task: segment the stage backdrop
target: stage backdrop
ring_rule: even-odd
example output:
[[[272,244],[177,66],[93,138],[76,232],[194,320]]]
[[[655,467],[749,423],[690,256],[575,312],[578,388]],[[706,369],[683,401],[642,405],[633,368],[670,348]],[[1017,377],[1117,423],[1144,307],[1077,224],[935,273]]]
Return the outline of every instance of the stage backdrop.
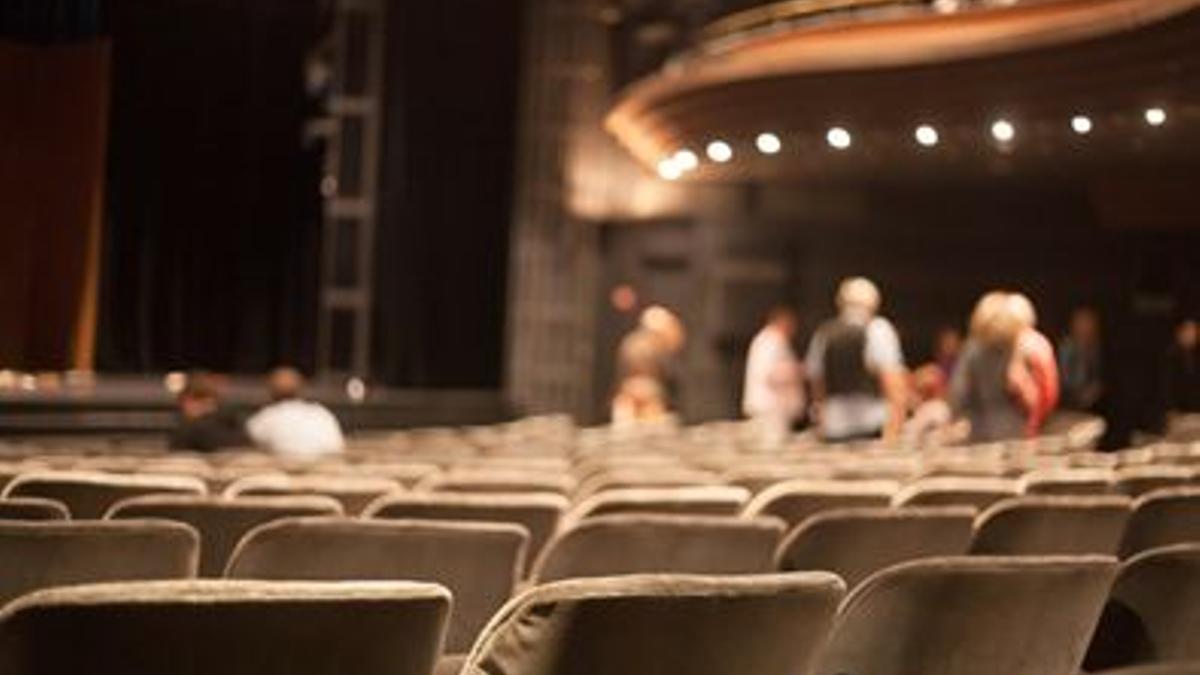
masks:
[[[61,32],[39,22],[33,6],[27,14],[8,6],[0,17],[0,368],[51,370],[92,367],[104,171],[109,47],[107,40]]]

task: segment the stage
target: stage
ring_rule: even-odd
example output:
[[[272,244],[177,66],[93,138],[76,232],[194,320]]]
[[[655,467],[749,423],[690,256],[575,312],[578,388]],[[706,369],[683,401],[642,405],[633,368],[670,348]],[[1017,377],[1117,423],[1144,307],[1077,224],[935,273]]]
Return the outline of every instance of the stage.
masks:
[[[17,375],[10,372],[0,380],[0,436],[98,434],[162,434],[175,425],[175,396],[171,391],[179,386],[179,376],[119,375]],[[499,390],[415,390],[366,387],[361,393],[341,382],[313,382],[306,390],[306,398],[320,402],[332,409],[348,432],[429,426],[485,424],[511,419],[511,414]],[[267,402],[261,378],[231,377],[223,380],[223,404],[246,415]],[[362,393],[361,401],[350,394]]]

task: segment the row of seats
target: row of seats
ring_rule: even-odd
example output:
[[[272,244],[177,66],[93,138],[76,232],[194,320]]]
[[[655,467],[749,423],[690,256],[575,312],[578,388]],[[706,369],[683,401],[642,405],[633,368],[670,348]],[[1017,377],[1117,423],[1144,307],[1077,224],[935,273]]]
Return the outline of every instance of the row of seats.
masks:
[[[1200,660],[1193,636],[1200,599],[1200,545],[1182,545],[1146,553],[1120,566],[1108,557],[994,557],[925,559],[888,568],[848,594],[840,578],[824,572],[739,576],[639,575],[562,581],[530,588],[498,610],[464,654],[438,661],[453,596],[442,586],[414,582],[168,581],[71,586],[36,592],[9,604],[0,614],[0,671],[14,675],[210,673],[245,675],[275,672],[302,675],[427,675],[432,671],[470,675],[608,675],[621,672],[667,675],[836,675],[862,673],[877,675],[1074,675],[1080,669],[1155,663],[1154,669],[1128,672],[1180,675],[1194,672],[1194,666],[1166,664]]]
[[[260,498],[230,501],[172,496],[150,496],[119,503],[109,514],[114,520],[0,524],[0,558],[8,561],[6,573],[0,575],[0,602],[38,588],[93,579],[88,574],[136,574],[114,578],[159,578],[179,575],[290,580],[395,579],[435,581],[451,588],[457,599],[448,642],[455,649],[465,648],[487,619],[524,582],[541,584],[566,579],[640,573],[760,574],[776,571],[832,571],[853,589],[880,570],[908,561],[943,556],[1112,553],[1129,513],[1127,504],[1115,498],[1028,498],[999,506],[974,529],[974,511],[967,506],[900,509],[840,509],[819,514],[788,534],[778,519],[629,514],[594,517],[556,535],[529,567],[529,532],[518,523],[425,519],[355,519],[338,516],[338,503],[324,498]],[[1196,529],[1200,490],[1177,496],[1170,490],[1164,498],[1185,497],[1192,514],[1165,513],[1164,528],[1179,522]],[[1195,535],[1176,541],[1200,541]]]

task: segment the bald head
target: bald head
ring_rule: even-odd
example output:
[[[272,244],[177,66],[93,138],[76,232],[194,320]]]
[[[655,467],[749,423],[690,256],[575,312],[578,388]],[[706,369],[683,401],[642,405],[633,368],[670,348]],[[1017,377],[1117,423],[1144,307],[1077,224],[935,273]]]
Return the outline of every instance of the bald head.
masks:
[[[272,400],[279,401],[297,398],[304,386],[304,378],[298,370],[290,367],[280,367],[272,371],[268,376],[267,382],[269,394]]]
[[[852,277],[842,281],[837,292],[837,304],[840,311],[844,314],[852,314],[869,316],[874,316],[879,309],[881,302],[881,296],[876,284],[864,277]]]

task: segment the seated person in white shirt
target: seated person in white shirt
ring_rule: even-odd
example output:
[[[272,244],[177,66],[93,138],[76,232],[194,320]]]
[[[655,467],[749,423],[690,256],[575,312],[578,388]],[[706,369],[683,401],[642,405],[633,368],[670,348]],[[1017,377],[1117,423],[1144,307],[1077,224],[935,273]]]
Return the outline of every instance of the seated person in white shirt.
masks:
[[[322,404],[301,399],[300,394],[304,384],[304,377],[293,368],[282,367],[272,371],[268,377],[268,388],[272,402],[257,412],[246,423],[246,431],[255,444],[278,455],[301,459],[310,459],[343,452],[345,444],[341,427],[336,417]]]

